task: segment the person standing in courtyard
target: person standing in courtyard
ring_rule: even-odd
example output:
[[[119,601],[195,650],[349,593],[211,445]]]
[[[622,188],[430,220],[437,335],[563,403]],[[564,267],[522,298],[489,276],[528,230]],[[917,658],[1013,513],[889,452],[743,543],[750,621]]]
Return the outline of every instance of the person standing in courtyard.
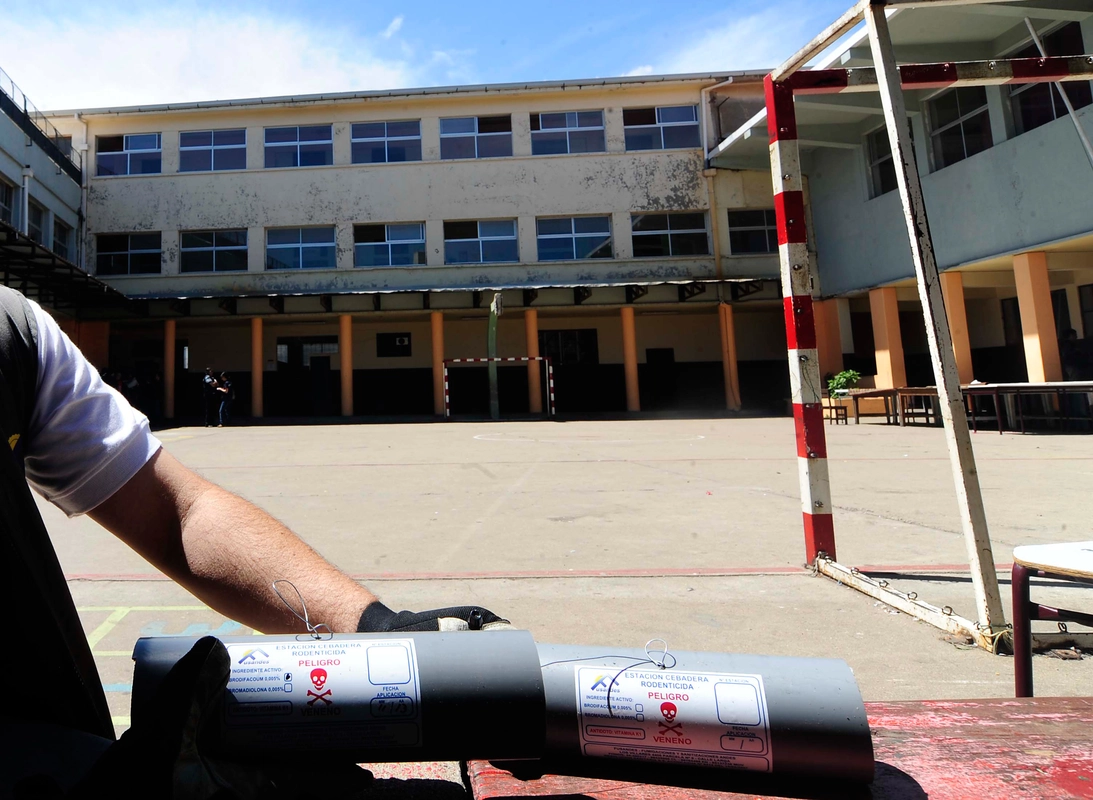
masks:
[[[220,395],[217,391],[217,381],[212,371],[211,367],[206,367],[205,374],[202,379],[203,385],[204,410],[205,416],[205,427],[210,427],[216,423],[216,420]]]
[[[230,423],[232,404],[235,396],[233,387],[230,378],[226,372],[221,372],[219,378],[216,390],[220,398],[219,413],[219,422],[218,427],[222,427]]]

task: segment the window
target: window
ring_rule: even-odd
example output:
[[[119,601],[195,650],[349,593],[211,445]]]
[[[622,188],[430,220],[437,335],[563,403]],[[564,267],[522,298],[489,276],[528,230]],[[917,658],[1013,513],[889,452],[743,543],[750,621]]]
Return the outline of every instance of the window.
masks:
[[[97,249],[96,272],[100,275],[155,274],[161,272],[161,234],[156,232],[139,234],[101,234],[97,236]]]
[[[199,231],[181,232],[180,237],[180,269],[181,273],[232,271],[245,271],[248,267],[248,243],[247,232],[244,228],[235,230]]]
[[[530,118],[532,149],[533,155],[605,152],[604,116],[602,111],[565,112],[532,114]]]
[[[60,220],[54,217],[53,228],[53,237],[52,248],[54,253],[67,260],[70,259],[72,227]]]
[[[512,156],[511,115],[504,116],[449,118],[440,120],[440,142],[442,159],[501,157]]]
[[[1067,111],[1057,85],[1048,82],[1011,86],[1009,90],[1014,121],[1017,134],[1024,133],[1066,115]],[[1085,51],[1079,22],[1072,22],[1041,38],[1046,53],[1050,56],[1082,55]],[[1075,109],[1082,108],[1093,103],[1093,94],[1088,81],[1064,83],[1065,90]],[[1041,56],[1038,49],[1034,43],[1008,57],[1014,58],[1037,58]]]
[[[1093,338],[1093,284],[1087,284],[1078,287],[1079,303],[1084,336],[1086,338]]]
[[[613,258],[610,218],[606,216],[596,217],[550,218],[537,219],[538,261],[573,260],[595,258]]]
[[[28,204],[28,235],[31,240],[39,244],[44,244],[44,233],[46,216],[46,212],[44,208],[31,199]]]
[[[202,171],[238,170],[246,168],[246,129],[231,129],[187,132],[180,133],[180,163],[179,168],[181,172]]]
[[[0,220],[12,225],[13,219],[14,199],[15,191],[13,186],[3,181],[0,181]]]
[[[539,330],[540,355],[550,359],[554,367],[577,365],[598,365],[598,333],[596,328],[588,329]]]
[[[96,137],[97,176],[156,174],[161,173],[161,135],[157,133]]]
[[[696,105],[682,106],[627,109],[623,109],[623,117],[626,147],[626,151],[700,147],[700,137]]]
[[[266,268],[271,270],[284,269],[334,269],[336,265],[335,227],[310,227],[308,228],[289,228],[267,229]]]
[[[518,261],[518,251],[515,220],[490,220],[486,221],[444,221],[445,253],[445,264],[512,262]]]
[[[423,265],[426,263],[424,223],[406,223],[402,224],[389,224],[359,225],[354,226],[354,267],[373,267]]]
[[[671,214],[632,214],[633,245],[634,257],[652,257],[707,255],[709,251],[709,247],[705,224],[705,215],[701,213],[675,213]]]
[[[763,210],[728,210],[730,250],[733,255],[778,253],[777,225],[775,212],[772,208]]]
[[[963,160],[992,146],[993,143],[985,87],[967,87],[946,91],[928,102],[928,106],[931,128],[931,140],[936,169],[941,169]]]
[[[897,188],[896,172],[888,134],[886,127],[882,127],[866,135],[867,154],[871,178],[873,197],[879,196]]]
[[[265,129],[265,168],[321,166],[333,164],[332,125],[320,125],[318,126],[284,127]]]
[[[420,120],[406,121],[376,122],[353,124],[351,130],[352,164],[420,161],[422,157]]]
[[[1000,300],[1005,345],[1012,347],[1023,346],[1022,326],[1020,316],[1019,301],[1017,297],[1005,298]]]
[[[377,357],[408,357],[412,355],[411,333],[407,332],[385,333],[377,333],[376,341],[377,345]]]

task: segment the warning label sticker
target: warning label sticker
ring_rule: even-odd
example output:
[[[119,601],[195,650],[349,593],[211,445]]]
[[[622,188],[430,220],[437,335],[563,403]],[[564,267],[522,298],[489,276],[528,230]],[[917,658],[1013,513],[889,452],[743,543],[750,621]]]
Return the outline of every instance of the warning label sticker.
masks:
[[[226,735],[232,742],[243,745],[254,743],[301,744],[313,749],[329,746],[407,747],[421,745],[419,676],[414,640],[350,641],[310,640],[293,642],[256,642],[227,645],[232,667],[227,689],[230,696],[225,706]]]
[[[706,673],[665,670],[620,669],[616,666],[582,666],[575,668],[578,716],[582,751],[588,756],[770,772],[772,764],[767,703],[761,675]]]

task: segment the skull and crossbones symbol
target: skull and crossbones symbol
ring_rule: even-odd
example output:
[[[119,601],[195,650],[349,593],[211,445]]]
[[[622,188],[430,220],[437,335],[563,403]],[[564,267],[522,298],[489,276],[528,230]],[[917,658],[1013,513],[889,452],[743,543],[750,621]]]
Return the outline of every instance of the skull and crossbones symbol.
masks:
[[[324,687],[328,677],[327,671],[320,668],[315,668],[310,674],[310,679],[316,690],[317,691],[308,690],[306,694],[314,699],[307,701],[308,706],[313,706],[317,701],[322,700],[325,705],[332,705],[332,699],[328,699],[332,696],[332,690],[321,691]]]
[[[682,723],[670,724],[673,723],[678,713],[676,705],[670,702],[666,702],[661,705],[660,710],[665,720],[657,723],[661,729],[660,733],[664,735],[671,733],[678,735],[682,735]]]

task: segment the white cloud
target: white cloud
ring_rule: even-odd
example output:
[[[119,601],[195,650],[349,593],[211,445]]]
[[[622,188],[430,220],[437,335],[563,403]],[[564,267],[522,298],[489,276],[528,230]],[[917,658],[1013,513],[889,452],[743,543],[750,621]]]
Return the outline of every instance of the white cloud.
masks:
[[[705,30],[686,46],[669,55],[661,62],[654,65],[656,73],[719,72],[752,69],[773,69],[807,42],[816,31],[822,28],[826,20],[807,4],[800,2],[784,2],[752,14],[733,18],[724,23]]]
[[[381,35],[385,39],[390,39],[394,34],[398,33],[402,26],[404,21],[404,15],[400,15],[395,17]]]
[[[623,73],[625,77],[632,77],[637,76],[650,75],[654,73],[654,67],[648,64],[636,67],[627,72]]]
[[[431,64],[420,65],[403,49],[395,57],[378,53],[384,32],[375,37],[353,37],[286,18],[190,9],[184,12],[154,11],[98,22],[93,18],[61,21],[45,18],[5,23],[4,68],[41,109],[111,106],[393,88],[430,84]],[[401,15],[386,28],[393,34],[401,24]],[[48,43],[48,53],[44,55],[41,43]]]

